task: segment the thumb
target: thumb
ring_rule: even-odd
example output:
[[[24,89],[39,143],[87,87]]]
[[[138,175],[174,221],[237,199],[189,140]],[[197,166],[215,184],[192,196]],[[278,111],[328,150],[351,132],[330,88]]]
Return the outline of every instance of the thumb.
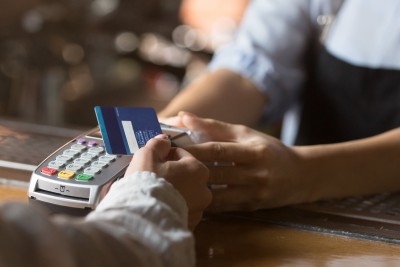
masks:
[[[171,147],[171,143],[166,135],[160,135],[156,137],[149,140],[144,147],[140,148],[134,155],[131,162],[126,170],[126,174],[132,173],[136,171],[151,171],[155,172],[157,169],[157,164],[164,162],[167,158]]]
[[[171,148],[171,143],[167,135],[163,134],[161,134],[149,140],[143,148],[140,150],[143,150],[139,152],[150,154],[157,157],[160,161],[165,161],[166,157],[167,158]]]
[[[212,141],[219,141],[230,142],[235,140],[236,135],[234,129],[234,125],[220,121],[212,119],[201,118],[193,114],[186,112],[181,112],[177,115],[179,115],[184,126],[194,133],[200,135],[204,139]]]

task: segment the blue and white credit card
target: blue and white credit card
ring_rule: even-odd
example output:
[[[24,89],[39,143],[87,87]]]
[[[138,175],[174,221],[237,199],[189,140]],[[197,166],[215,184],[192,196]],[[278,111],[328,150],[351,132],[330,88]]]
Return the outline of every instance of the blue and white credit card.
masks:
[[[152,108],[144,107],[114,107],[96,106],[95,111],[105,146],[106,152],[110,154],[125,155],[132,155],[139,149],[146,144],[148,140],[162,133],[161,127],[157,117],[156,111]]]

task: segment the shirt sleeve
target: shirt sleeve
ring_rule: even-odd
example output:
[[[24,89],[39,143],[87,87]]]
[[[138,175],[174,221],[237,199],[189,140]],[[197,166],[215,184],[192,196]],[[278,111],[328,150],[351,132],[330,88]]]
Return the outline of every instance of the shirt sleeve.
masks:
[[[270,100],[266,109],[266,119],[272,121],[280,118],[297,97],[305,79],[306,71],[304,61],[305,54],[313,28],[313,24],[310,20],[311,0],[252,0],[249,5],[233,41],[216,52],[209,66],[210,71],[220,68],[227,68],[249,78]]]
[[[0,266],[86,266],[149,266],[153,267],[164,266],[195,266],[195,256],[193,235],[187,228],[187,207],[183,198],[168,182],[152,173],[146,172],[139,172],[114,183],[109,192],[97,209],[83,219],[75,219],[63,216],[51,218],[29,206],[19,203],[8,203],[0,206]]]

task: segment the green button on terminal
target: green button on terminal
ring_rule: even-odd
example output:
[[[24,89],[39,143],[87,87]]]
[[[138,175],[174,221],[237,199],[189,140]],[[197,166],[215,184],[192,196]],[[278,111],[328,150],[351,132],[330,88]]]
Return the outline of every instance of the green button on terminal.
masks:
[[[78,181],[89,181],[89,180],[93,179],[93,175],[83,174],[78,174],[75,179]]]

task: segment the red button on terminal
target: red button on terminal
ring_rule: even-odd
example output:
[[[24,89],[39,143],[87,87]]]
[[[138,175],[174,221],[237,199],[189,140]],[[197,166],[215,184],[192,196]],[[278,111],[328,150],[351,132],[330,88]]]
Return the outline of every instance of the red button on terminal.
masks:
[[[57,170],[53,168],[47,167],[43,167],[41,171],[43,174],[49,175],[53,175],[57,173]]]

